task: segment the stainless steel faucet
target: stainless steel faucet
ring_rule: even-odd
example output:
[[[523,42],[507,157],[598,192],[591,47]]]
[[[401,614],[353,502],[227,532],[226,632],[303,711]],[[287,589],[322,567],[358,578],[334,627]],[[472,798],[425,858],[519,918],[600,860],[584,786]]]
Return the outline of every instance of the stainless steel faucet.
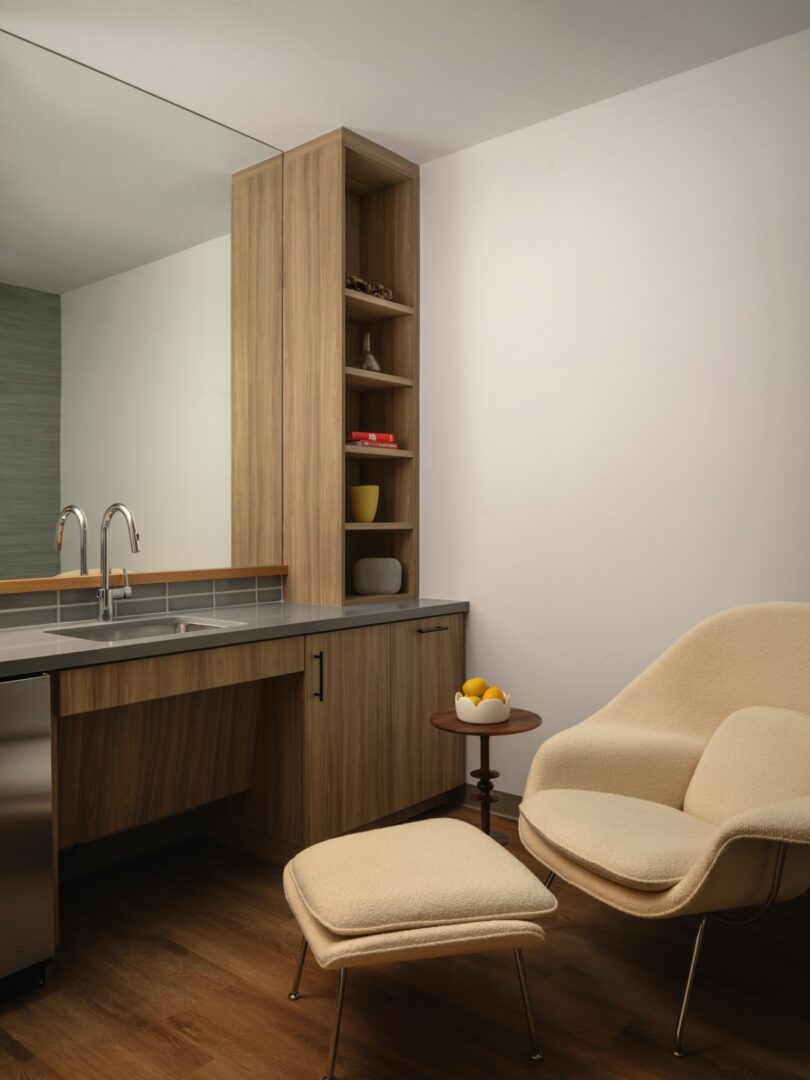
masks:
[[[110,524],[116,513],[120,513],[127,523],[132,553],[140,552],[140,538],[131,511],[124,503],[114,503],[107,508],[102,518],[100,537],[101,563],[101,586],[97,594],[99,604],[98,617],[100,621],[111,621],[113,613],[113,600],[130,598],[132,591],[124,568],[124,588],[110,589],[107,540]]]
[[[87,538],[87,517],[81,508],[70,503],[61,510],[57,521],[54,540],[54,547],[57,552],[61,551],[63,539],[65,523],[71,515],[75,516],[80,528],[80,570],[82,575],[88,575]]]

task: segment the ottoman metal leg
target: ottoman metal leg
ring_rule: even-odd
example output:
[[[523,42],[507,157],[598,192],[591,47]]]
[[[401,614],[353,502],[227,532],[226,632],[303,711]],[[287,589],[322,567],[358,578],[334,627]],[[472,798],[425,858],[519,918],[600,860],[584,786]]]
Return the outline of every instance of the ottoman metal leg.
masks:
[[[299,1000],[301,996],[300,989],[300,984],[308,947],[306,938],[302,937],[297,966],[292,989],[288,996],[290,1001],[295,1001]]]
[[[336,1008],[329,1054],[328,1070],[324,1080],[335,1080],[334,1074],[339,1038],[348,969],[342,968],[339,973],[339,977],[336,1001]]]
[[[530,1039],[531,1056],[532,1060],[539,1061],[543,1059],[543,1055],[538,1047],[528,983],[521,949],[514,950],[518,975],[528,1028]]]

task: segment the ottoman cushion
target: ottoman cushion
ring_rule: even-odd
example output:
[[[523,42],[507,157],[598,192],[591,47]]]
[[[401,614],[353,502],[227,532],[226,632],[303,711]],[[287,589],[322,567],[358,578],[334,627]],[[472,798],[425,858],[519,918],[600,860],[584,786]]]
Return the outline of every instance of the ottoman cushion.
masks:
[[[514,920],[532,922],[556,909],[556,900],[529,869],[473,825],[453,819],[432,819],[340,837],[319,843],[299,853],[285,868],[285,883],[292,906],[293,897],[319,925],[334,936],[356,937],[467,923]]]
[[[476,921],[352,937],[335,935],[314,919],[303,904],[292,878],[289,863],[284,872],[284,888],[289,905],[320,967],[327,969],[336,969],[509,949],[528,949],[542,945],[545,939],[544,930],[536,923],[517,920]]]

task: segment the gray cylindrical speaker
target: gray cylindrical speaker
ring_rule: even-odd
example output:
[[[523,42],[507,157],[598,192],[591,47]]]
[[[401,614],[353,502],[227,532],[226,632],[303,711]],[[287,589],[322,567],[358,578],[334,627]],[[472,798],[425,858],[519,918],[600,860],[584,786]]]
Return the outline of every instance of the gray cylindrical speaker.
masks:
[[[402,584],[402,566],[398,559],[386,557],[360,558],[354,565],[353,581],[355,592],[360,595],[393,595],[400,592]]]

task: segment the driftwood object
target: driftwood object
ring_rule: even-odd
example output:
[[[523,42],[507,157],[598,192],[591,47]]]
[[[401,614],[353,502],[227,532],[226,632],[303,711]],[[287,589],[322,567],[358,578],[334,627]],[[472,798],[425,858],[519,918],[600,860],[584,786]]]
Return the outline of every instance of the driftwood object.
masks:
[[[346,287],[363,293],[391,301],[393,300],[393,290],[381,284],[373,285],[357,275],[348,275],[346,279]]]

